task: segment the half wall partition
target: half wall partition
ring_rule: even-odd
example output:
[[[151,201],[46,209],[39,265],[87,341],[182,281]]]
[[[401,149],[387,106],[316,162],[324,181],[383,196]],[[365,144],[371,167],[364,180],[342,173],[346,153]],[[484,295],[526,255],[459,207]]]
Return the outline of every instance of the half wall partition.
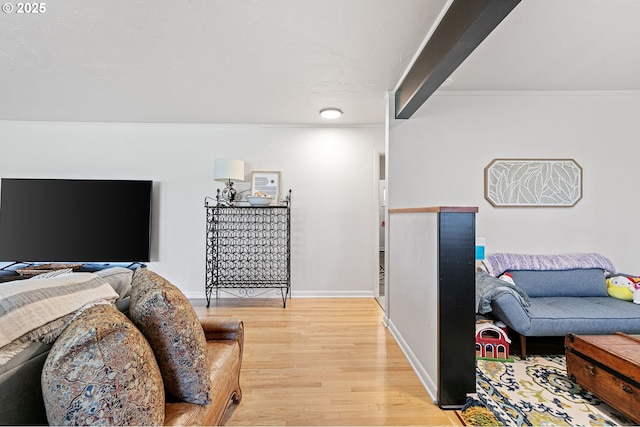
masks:
[[[475,392],[475,218],[478,207],[451,207],[438,206],[421,208],[389,209],[389,262],[386,323],[408,358],[432,398],[442,409],[459,409],[465,404],[467,394]]]

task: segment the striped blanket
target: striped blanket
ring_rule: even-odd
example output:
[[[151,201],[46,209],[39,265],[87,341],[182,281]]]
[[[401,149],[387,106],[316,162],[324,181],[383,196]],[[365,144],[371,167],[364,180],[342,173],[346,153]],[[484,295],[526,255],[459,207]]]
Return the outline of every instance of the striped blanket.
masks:
[[[53,277],[35,280],[19,280],[0,284],[0,348],[16,339],[49,323],[74,312],[88,304],[104,300],[114,302],[118,296],[109,283],[94,273],[70,273]]]
[[[509,270],[564,270],[600,268],[611,273],[615,272],[615,268],[609,259],[602,255],[595,253],[584,253],[553,255],[529,255],[506,253],[498,253],[488,256],[486,260],[492,268],[492,274],[496,277]]]

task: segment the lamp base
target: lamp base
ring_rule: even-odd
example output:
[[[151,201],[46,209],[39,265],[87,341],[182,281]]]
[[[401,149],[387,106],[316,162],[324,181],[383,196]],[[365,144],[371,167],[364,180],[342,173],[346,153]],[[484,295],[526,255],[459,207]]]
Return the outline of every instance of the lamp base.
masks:
[[[233,184],[230,179],[226,184],[226,186],[223,190],[217,189],[217,193],[216,198],[218,206],[233,206],[235,203],[236,190],[233,188]]]

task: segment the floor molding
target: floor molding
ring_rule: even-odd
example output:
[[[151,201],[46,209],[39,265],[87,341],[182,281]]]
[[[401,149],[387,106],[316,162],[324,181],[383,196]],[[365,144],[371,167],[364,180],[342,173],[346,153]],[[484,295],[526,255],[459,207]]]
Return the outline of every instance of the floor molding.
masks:
[[[296,298],[374,298],[374,293],[371,291],[298,291],[296,292],[292,292],[292,297]]]
[[[373,291],[293,291],[291,297],[294,298],[375,298]],[[205,300],[201,292],[184,292],[185,296],[190,300]],[[274,290],[258,296],[261,298],[283,298]],[[219,298],[239,298],[228,294],[222,293]],[[215,295],[212,295],[211,299],[215,299]]]
[[[437,387],[436,383],[437,379],[432,379],[417,358],[409,346],[395,326],[392,321],[385,316],[383,321],[386,325],[391,334],[408,360],[414,371],[430,396],[435,403],[437,400]]]

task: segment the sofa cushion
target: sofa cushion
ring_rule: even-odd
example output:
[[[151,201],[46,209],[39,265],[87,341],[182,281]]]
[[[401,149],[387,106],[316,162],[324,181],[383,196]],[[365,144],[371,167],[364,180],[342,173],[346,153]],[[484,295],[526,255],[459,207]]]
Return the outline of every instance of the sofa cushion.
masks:
[[[167,392],[177,398],[191,403],[204,404],[210,402],[211,381],[209,375],[210,366],[207,351],[207,345],[203,329],[191,304],[180,290],[161,276],[145,268],[137,268],[134,274],[130,299],[129,316],[147,338],[156,355]]]
[[[617,332],[623,332],[629,334],[640,334],[640,305],[632,304],[628,302],[608,297],[550,297],[530,298],[531,306],[524,308],[509,294],[503,294],[492,302],[493,315],[518,333],[528,336],[561,336],[568,333],[583,334],[611,334]]]
[[[42,370],[42,392],[49,425],[163,425],[165,397],[161,375],[152,350],[144,337],[126,316],[121,313],[111,304],[99,304],[84,310],[70,323],[53,345]]]
[[[509,270],[516,285],[523,289],[530,297],[559,297],[563,296],[588,297],[608,296],[607,289],[605,272],[601,269],[596,268],[592,269],[554,270]]]
[[[42,396],[40,379],[43,366],[51,345],[37,342],[26,342],[24,350],[14,355],[3,366],[0,362],[0,409],[0,423],[4,425],[47,425],[47,420]],[[11,345],[4,347],[12,347]]]

